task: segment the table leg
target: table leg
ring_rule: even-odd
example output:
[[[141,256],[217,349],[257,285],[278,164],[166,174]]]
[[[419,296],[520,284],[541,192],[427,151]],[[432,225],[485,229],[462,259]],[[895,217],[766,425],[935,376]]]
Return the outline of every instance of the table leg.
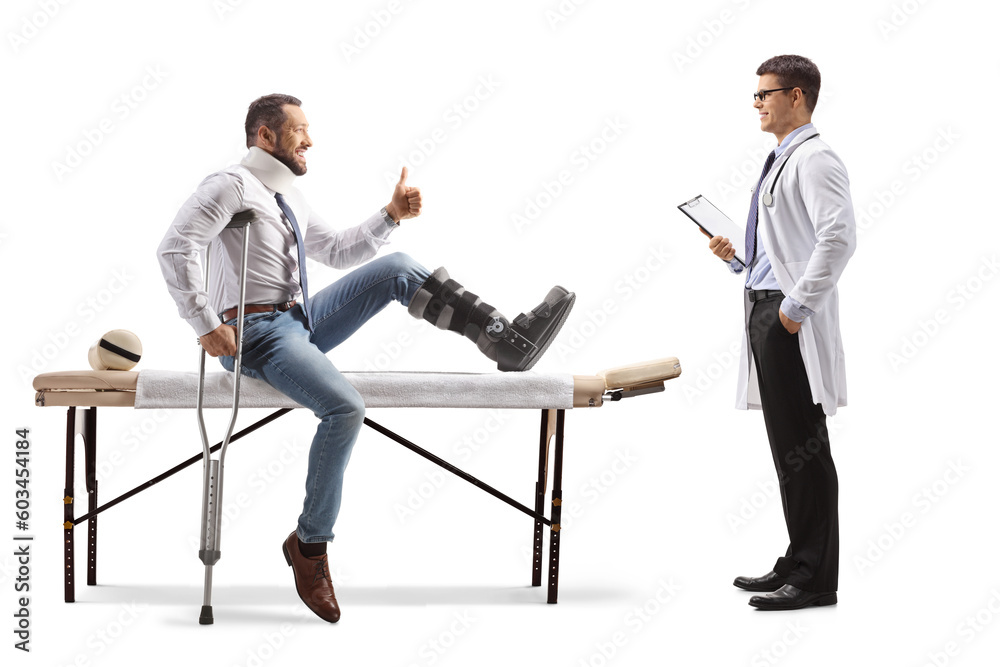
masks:
[[[562,494],[561,484],[562,478],[564,427],[565,410],[559,409],[556,415],[555,453],[553,474],[552,504],[549,553],[548,604],[557,604],[559,567]]]

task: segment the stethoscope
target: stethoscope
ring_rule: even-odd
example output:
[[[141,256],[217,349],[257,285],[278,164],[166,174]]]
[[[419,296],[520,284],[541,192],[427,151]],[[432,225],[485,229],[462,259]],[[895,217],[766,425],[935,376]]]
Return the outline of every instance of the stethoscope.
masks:
[[[774,206],[774,191],[776,184],[792,153],[799,147],[806,142],[818,136],[819,132],[808,137],[798,144],[787,150],[784,154],[786,159],[782,163],[776,175],[768,192],[763,193],[761,200],[763,204],[768,207]]]

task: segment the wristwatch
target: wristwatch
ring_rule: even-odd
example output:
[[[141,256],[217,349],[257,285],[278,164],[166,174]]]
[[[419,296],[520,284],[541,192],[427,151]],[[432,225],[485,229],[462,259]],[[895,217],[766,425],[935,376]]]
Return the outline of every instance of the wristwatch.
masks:
[[[397,226],[398,222],[392,219],[390,215],[387,212],[386,208],[382,207],[380,212],[383,218],[387,225],[392,226]]]

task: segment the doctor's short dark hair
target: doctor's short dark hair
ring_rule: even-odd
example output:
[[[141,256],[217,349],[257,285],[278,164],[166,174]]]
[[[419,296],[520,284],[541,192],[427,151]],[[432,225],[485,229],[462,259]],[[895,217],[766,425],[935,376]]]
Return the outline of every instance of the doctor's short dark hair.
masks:
[[[807,110],[811,113],[817,104],[821,81],[821,77],[818,68],[810,59],[796,55],[780,55],[768,59],[758,67],[756,74],[760,76],[771,73],[777,77],[780,87],[798,87],[803,91]]]
[[[301,107],[301,101],[294,96],[282,94],[269,94],[261,97],[253,101],[249,106],[245,123],[246,140],[248,149],[256,144],[256,139],[259,128],[265,126],[278,134],[286,119],[286,115],[283,109],[284,105],[288,104]]]

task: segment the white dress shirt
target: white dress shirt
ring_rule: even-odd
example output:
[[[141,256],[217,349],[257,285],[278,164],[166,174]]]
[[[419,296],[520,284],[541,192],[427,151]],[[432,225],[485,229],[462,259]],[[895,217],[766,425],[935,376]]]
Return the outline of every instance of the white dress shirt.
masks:
[[[180,314],[200,336],[215,330],[221,323],[218,314],[237,305],[239,269],[242,249],[242,230],[225,228],[235,213],[246,210],[256,210],[260,220],[249,226],[250,239],[246,293],[246,304],[275,304],[292,300],[300,293],[297,253],[292,230],[277,204],[275,193],[280,192],[285,198],[302,232],[307,256],[334,268],[350,268],[373,257],[396,225],[379,211],[357,226],[338,231],[329,227],[309,208],[301,194],[293,185],[296,177],[287,166],[260,148],[253,146],[242,162],[206,177],[180,209],[157,249],[161,270]],[[207,246],[210,257],[209,294],[205,291],[201,254]]]

